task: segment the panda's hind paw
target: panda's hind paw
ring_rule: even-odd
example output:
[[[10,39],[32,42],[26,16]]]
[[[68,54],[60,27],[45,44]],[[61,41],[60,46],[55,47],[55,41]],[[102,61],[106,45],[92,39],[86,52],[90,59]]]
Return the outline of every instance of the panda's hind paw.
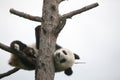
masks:
[[[11,48],[17,51],[22,51],[28,46],[20,41],[16,40],[17,41],[13,41],[10,45]]]
[[[19,44],[14,43],[16,44],[13,45],[13,49],[19,51],[20,49],[20,48]]]

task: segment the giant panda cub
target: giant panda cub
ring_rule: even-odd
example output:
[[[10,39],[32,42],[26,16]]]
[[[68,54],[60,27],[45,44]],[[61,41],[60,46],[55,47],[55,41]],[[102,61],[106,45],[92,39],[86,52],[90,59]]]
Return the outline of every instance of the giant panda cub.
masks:
[[[36,61],[31,60],[36,58],[36,54],[38,53],[38,49],[36,49],[35,44],[34,44],[30,46],[28,46],[20,41],[13,41],[10,46],[12,49],[16,51],[20,51],[24,53],[24,55],[25,55],[30,59],[26,60],[25,60],[18,56],[13,54],[11,54],[11,59],[10,57],[9,63],[10,65],[15,67],[27,70],[34,70],[35,68]],[[71,68],[75,61],[75,59],[79,59],[79,56],[76,54],[75,54],[69,50],[61,47],[60,46],[56,44],[56,50],[53,55],[54,60],[55,72],[57,72],[64,71],[66,75],[71,75],[73,71],[72,72],[72,68]]]
[[[79,56],[76,54],[75,54],[69,50],[65,48],[61,48],[57,50],[56,50],[54,54],[54,58],[55,70],[56,72],[65,71],[63,72],[67,75],[71,75],[73,72],[71,67],[72,67],[75,62],[75,59],[79,59]]]

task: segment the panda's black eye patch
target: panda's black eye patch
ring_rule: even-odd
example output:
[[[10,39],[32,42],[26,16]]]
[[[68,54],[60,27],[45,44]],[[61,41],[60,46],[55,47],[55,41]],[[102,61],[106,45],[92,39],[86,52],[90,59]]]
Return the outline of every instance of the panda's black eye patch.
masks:
[[[57,53],[57,56],[60,57],[60,53]]]
[[[60,63],[62,63],[66,62],[66,59],[62,59],[61,61],[60,59]]]
[[[62,52],[66,55],[67,55],[66,51],[63,50]]]

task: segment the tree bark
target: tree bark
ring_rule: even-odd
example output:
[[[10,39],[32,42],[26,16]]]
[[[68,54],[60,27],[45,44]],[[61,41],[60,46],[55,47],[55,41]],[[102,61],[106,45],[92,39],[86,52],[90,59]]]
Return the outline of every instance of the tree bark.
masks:
[[[36,80],[53,80],[54,78],[54,71],[55,73],[54,67],[53,54],[55,50],[56,38],[57,38],[54,32],[55,28],[58,26],[59,22],[58,7],[58,5],[57,0],[44,0],[43,3],[43,12],[42,16],[43,20],[40,30],[40,43],[39,47],[40,45],[39,53],[37,58],[36,73]]]

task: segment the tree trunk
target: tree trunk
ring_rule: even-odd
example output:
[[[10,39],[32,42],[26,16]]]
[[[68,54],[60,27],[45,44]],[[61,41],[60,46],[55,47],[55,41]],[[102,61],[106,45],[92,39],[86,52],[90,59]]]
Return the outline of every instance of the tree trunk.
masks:
[[[40,45],[39,53],[37,59],[36,74],[36,80],[53,80],[54,78],[54,71],[55,73],[54,67],[53,54],[55,50],[56,38],[57,38],[54,32],[54,31],[57,26],[59,22],[58,7],[58,2],[57,4],[56,0],[44,0],[43,3],[43,13],[42,17],[43,19],[42,24],[40,30],[40,42],[39,47]]]

